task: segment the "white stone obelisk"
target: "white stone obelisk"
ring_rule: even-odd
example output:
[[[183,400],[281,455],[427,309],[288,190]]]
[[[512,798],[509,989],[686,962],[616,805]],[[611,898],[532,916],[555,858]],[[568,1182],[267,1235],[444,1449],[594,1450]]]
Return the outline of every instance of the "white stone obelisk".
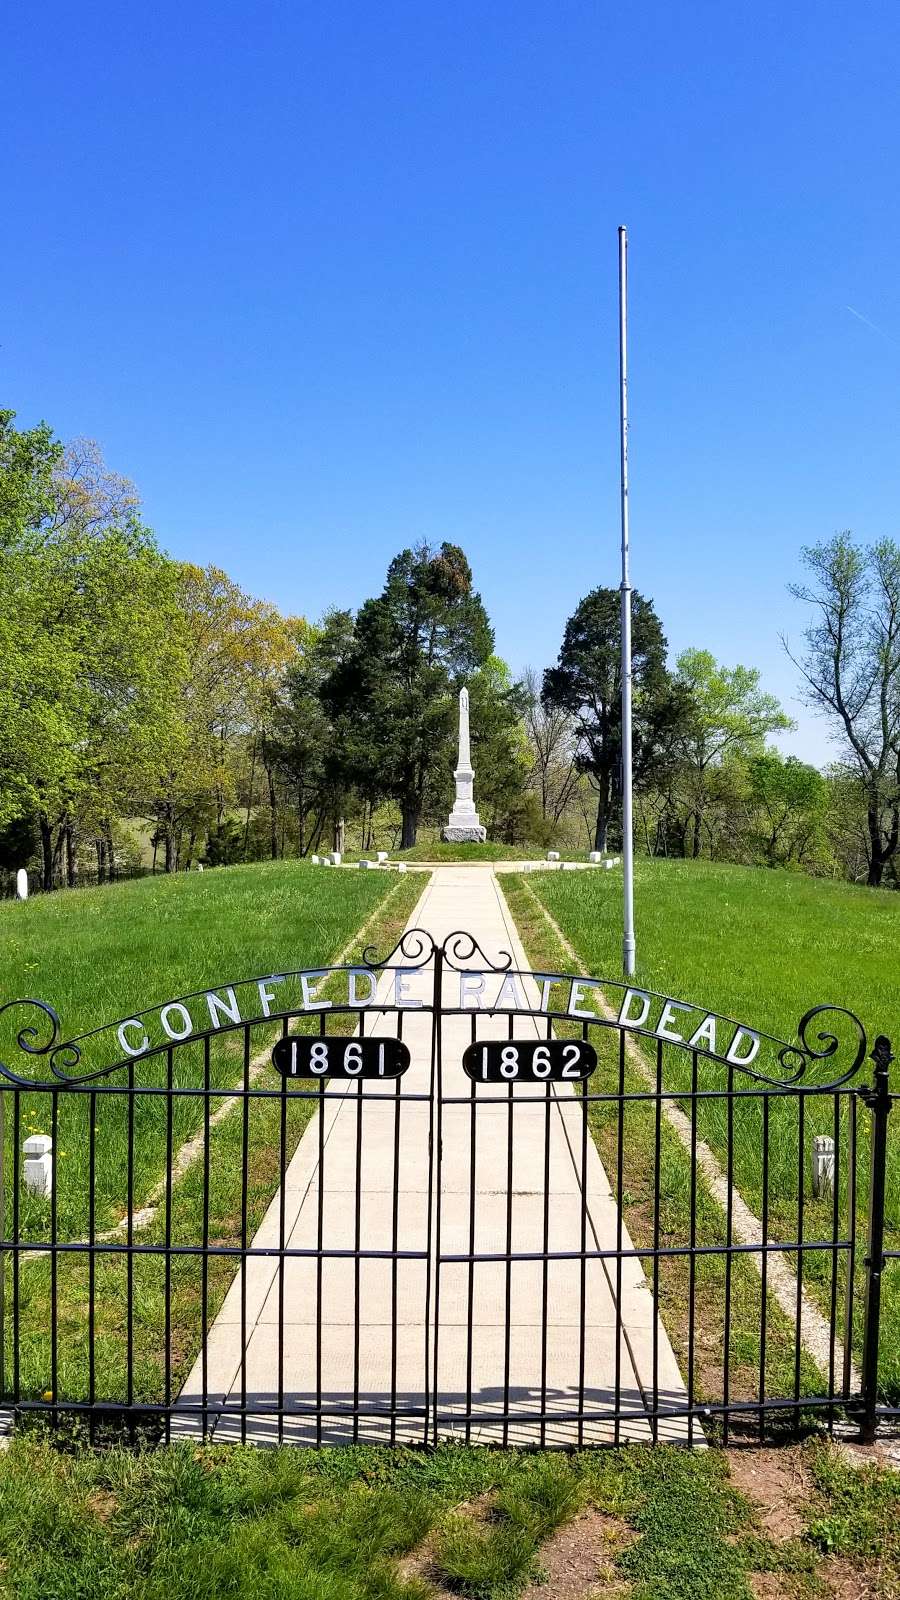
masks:
[[[468,690],[464,687],[459,694],[459,739],[457,768],[454,773],[456,789],[455,801],[447,825],[442,829],[441,838],[446,842],[485,842],[486,830],[480,823],[473,797],[474,771],[471,764],[469,722],[469,703]]]

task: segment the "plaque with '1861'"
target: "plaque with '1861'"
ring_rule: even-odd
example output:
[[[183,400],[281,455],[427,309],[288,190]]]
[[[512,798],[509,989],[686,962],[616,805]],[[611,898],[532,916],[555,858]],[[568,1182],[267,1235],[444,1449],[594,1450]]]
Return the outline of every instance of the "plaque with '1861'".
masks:
[[[587,1040],[540,1040],[481,1041],[470,1044],[463,1054],[462,1063],[466,1075],[476,1083],[494,1083],[568,1081],[582,1081],[589,1077],[597,1065],[596,1050]]]
[[[388,1037],[288,1036],[278,1039],[273,1048],[272,1055],[273,1066],[286,1078],[318,1079],[328,1078],[371,1079],[397,1079],[405,1073],[410,1063],[409,1049],[399,1039]]]

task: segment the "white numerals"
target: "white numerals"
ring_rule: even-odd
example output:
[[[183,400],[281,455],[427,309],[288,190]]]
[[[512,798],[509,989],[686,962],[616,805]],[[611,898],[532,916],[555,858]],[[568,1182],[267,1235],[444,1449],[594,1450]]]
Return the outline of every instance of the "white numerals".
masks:
[[[563,1053],[564,1066],[562,1075],[563,1079],[576,1079],[580,1077],[579,1069],[581,1061],[581,1054],[580,1047],[573,1042],[565,1046]]]
[[[327,1041],[320,1038],[313,1043],[310,1055],[310,1069],[313,1074],[320,1076],[327,1072],[329,1064],[329,1049]]]
[[[552,1068],[550,1053],[546,1045],[540,1045],[535,1048],[532,1059],[532,1065],[535,1078],[544,1079],[549,1078]]]

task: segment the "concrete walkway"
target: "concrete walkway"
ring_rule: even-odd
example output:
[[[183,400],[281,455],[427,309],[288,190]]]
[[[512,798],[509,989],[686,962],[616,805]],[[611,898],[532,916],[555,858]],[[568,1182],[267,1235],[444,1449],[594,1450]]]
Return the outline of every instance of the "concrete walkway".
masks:
[[[368,1083],[364,1100],[352,1084],[311,1121],[287,1170],[284,1196],[276,1195],[252,1244],[257,1248],[347,1251],[347,1255],[250,1258],[233,1283],[208,1338],[205,1365],[198,1359],[181,1395],[184,1404],[221,1403],[261,1408],[246,1420],[246,1438],[257,1441],[425,1440],[434,1390],[440,1435],[488,1443],[569,1444],[651,1438],[646,1408],[655,1390],[661,1407],[685,1404],[685,1387],[638,1260],[608,1260],[448,1261],[449,1256],[613,1249],[632,1249],[595,1146],[583,1137],[582,1102],[567,1086],[516,1085],[510,1103],[472,1104],[460,1057],[474,1034],[469,1015],[442,1019],[440,1110],[431,1099],[432,1012],[406,1011],[401,1026],[413,1060],[400,1085]],[[457,865],[437,867],[409,921],[440,941],[459,928],[473,934],[490,960],[509,950],[515,968],[527,970],[526,958],[494,872]],[[396,1031],[397,1013],[372,1010],[364,1018],[366,1034]],[[439,1114],[442,1138],[439,1203],[436,1160],[430,1187],[429,1134]],[[240,1416],[225,1414],[214,1427],[216,1441],[242,1437]],[[508,1037],[506,1017],[482,1017],[477,1037]],[[408,979],[410,994],[430,998],[431,968]],[[459,1005],[459,974],[445,972],[444,1004]],[[685,1421],[661,1421],[660,1438],[686,1438]],[[384,974],[376,997],[386,1007],[394,976]],[[515,1033],[526,1038],[539,1025],[522,1016]],[[286,1413],[307,1408],[307,1416],[285,1415],[281,1431],[275,1411],[282,1402]],[[490,978],[483,1003],[492,1004],[501,979]],[[617,1432],[608,1415],[614,1408],[628,1415]],[[537,986],[527,980],[527,1003],[537,1005]],[[359,1259],[359,1250],[394,1253]],[[193,1432],[199,1421],[194,1415],[182,1430]],[[481,969],[478,954],[463,964]]]

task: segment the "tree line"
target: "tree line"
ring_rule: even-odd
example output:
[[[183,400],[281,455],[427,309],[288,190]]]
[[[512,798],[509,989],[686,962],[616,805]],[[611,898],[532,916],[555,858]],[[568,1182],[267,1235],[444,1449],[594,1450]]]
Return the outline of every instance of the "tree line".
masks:
[[[45,890],[130,873],[306,854],[332,843],[339,828],[362,849],[410,847],[445,820],[452,793],[458,688],[469,686],[478,804],[491,838],[517,845],[615,848],[621,843],[619,592],[598,587],[580,601],[566,625],[556,664],[515,678],[495,652],[493,630],[464,551],[450,543],[404,549],[390,562],[382,590],[356,610],[334,609],[318,620],[283,616],[273,604],[247,594],[222,570],[177,561],[162,551],[143,519],[135,486],[108,469],[97,446],[81,439],[64,447],[46,425],[17,429],[13,411],[1,411],[0,424],[0,869],[29,865]],[[753,668],[723,666],[701,648],[686,650],[670,667],[665,632],[649,597],[633,595],[636,842],[649,853],[753,861],[896,885],[900,775],[900,550],[890,541],[865,550],[844,534],[804,554],[811,581],[795,592],[811,618],[797,663],[807,697],[838,733],[843,755],[825,772],[779,753],[768,741],[792,724]]]

